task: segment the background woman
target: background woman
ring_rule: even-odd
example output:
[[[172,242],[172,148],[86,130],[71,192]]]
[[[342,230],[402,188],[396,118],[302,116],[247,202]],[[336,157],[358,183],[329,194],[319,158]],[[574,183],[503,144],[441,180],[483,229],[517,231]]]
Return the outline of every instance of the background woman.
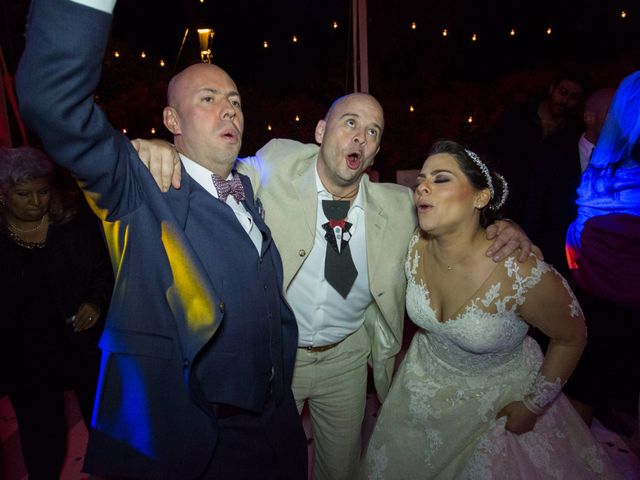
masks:
[[[581,309],[562,277],[548,265],[533,256],[521,264],[512,257],[497,265],[484,255],[487,245],[484,227],[494,221],[507,196],[507,184],[474,154],[454,142],[444,140],[433,147],[419,175],[414,197],[420,225],[410,244],[407,262],[407,313],[419,327],[377,419],[363,465],[363,477],[381,479],[428,478],[448,479],[525,478],[616,478],[611,464],[560,390],[577,363],[584,346],[586,333]],[[552,339],[544,359],[536,342],[526,334],[532,324]]]
[[[2,308],[0,319],[0,391],[8,393],[17,417],[24,459],[31,480],[58,478],[65,458],[66,448],[66,427],[63,392],[65,388],[75,388],[85,422],[89,422],[98,373],[99,357],[97,342],[103,323],[102,319],[113,286],[113,275],[104,243],[94,218],[77,213],[77,209],[65,207],[53,189],[53,166],[43,152],[33,148],[25,147],[12,149],[0,148],[0,293]]]

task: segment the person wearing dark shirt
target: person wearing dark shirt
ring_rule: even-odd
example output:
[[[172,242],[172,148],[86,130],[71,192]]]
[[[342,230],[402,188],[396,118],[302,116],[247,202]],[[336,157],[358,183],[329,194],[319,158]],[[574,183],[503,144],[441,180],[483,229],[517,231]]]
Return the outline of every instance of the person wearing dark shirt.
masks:
[[[44,153],[34,148],[0,148],[0,265],[0,300],[3,306],[0,324],[0,390],[8,392],[18,421],[22,450],[29,478],[34,480],[58,478],[65,458],[67,433],[63,391],[70,388],[75,390],[85,423],[89,426],[98,376],[100,354],[97,344],[104,324],[103,320],[113,286],[113,275],[106,248],[96,219],[79,213],[79,209],[64,205],[53,186],[53,166]]]
[[[533,101],[517,105],[503,115],[489,133],[486,155],[499,172],[501,171],[509,183],[511,195],[505,207],[505,216],[524,225],[525,231],[529,231],[524,220],[524,211],[528,208],[527,199],[532,173],[539,164],[564,158],[568,152],[574,149],[582,131],[582,124],[575,115],[587,89],[588,82],[581,70],[567,69],[558,74],[549,89],[547,96],[540,101]]]

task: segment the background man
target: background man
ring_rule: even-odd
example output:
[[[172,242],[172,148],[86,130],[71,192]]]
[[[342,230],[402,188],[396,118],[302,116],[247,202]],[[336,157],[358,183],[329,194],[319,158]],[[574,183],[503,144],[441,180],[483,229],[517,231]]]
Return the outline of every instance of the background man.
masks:
[[[534,243],[544,251],[546,261],[550,263],[567,279],[571,278],[565,254],[565,242],[567,229],[577,214],[576,200],[577,196],[576,190],[579,184],[581,173],[586,166],[605,119],[609,104],[616,90],[604,89],[591,94],[585,102],[583,111],[584,133],[572,143],[560,145],[541,153],[528,168],[528,188],[524,212],[522,216],[522,224]]]
[[[116,273],[116,284],[101,346],[103,352],[102,369],[85,466],[88,472],[107,476],[159,479],[163,478],[298,479],[306,477],[306,443],[290,388],[297,341],[296,321],[282,296],[282,264],[268,229],[258,214],[249,181],[230,172],[241,144],[243,120],[239,94],[233,80],[219,67],[201,64],[187,68],[170,82],[164,121],[184,157],[183,188],[162,195],[126,138],[111,127],[93,100],[111,22],[112,0],[33,0],[30,14],[25,51],[17,74],[17,88],[24,120],[38,133],[51,157],[75,174],[94,210],[102,219]]]
[[[509,183],[510,194],[506,204],[505,213],[507,217],[521,224],[526,213],[531,208],[527,200],[533,170],[542,162],[549,158],[556,159],[565,157],[568,151],[573,150],[582,130],[582,126],[576,112],[586,93],[588,82],[584,73],[578,69],[565,69],[557,74],[549,88],[547,96],[541,100],[536,100],[515,106],[501,117],[490,132],[487,147],[487,157],[505,177]],[[522,223],[524,228],[528,233],[527,225]]]

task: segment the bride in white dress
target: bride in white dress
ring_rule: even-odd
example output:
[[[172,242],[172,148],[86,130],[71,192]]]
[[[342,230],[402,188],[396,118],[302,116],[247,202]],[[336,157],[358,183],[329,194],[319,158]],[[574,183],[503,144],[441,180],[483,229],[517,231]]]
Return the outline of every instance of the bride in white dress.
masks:
[[[497,265],[483,253],[488,247],[483,227],[491,223],[508,195],[506,182],[492,171],[474,154],[454,142],[444,141],[434,145],[420,173],[414,197],[420,225],[410,243],[406,269],[408,283],[406,304],[409,317],[419,326],[378,417],[362,465],[361,478],[395,480],[436,479],[562,479],[619,478],[610,461],[560,390],[581,356],[587,337],[582,312],[566,282],[552,267],[532,256],[520,264],[512,257]],[[552,338],[545,357],[527,331],[532,325]]]

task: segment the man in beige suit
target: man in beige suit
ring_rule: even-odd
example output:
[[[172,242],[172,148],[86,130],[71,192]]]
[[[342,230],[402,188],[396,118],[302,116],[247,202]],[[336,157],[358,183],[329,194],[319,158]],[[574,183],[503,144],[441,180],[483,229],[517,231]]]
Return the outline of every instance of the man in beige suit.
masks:
[[[416,222],[411,189],[393,184],[372,183],[365,172],[373,163],[379,148],[384,125],[383,109],[374,97],[364,94],[352,94],[335,100],[324,119],[318,122],[314,137],[321,146],[280,139],[270,141],[253,157],[238,160],[237,171],[249,176],[283,260],[285,294],[296,316],[299,330],[298,350],[292,388],[300,411],[308,401],[314,434],[314,479],[319,480],[355,479],[361,450],[361,427],[365,410],[368,358],[372,366],[374,382],[380,401],[384,400],[390,386],[395,358],[401,347],[406,283],[404,266],[409,238],[416,226]],[[346,296],[338,292],[325,280],[324,263],[327,246],[323,200],[341,200],[349,203],[346,219],[351,225],[349,245],[357,275]],[[495,254],[503,244],[506,250],[500,252],[501,259],[520,245],[528,253],[531,244],[521,231],[504,223],[500,238],[489,253]],[[179,185],[179,172],[160,180],[159,160],[151,160],[152,168],[159,183]],[[150,161],[146,143],[138,146],[143,160]]]

